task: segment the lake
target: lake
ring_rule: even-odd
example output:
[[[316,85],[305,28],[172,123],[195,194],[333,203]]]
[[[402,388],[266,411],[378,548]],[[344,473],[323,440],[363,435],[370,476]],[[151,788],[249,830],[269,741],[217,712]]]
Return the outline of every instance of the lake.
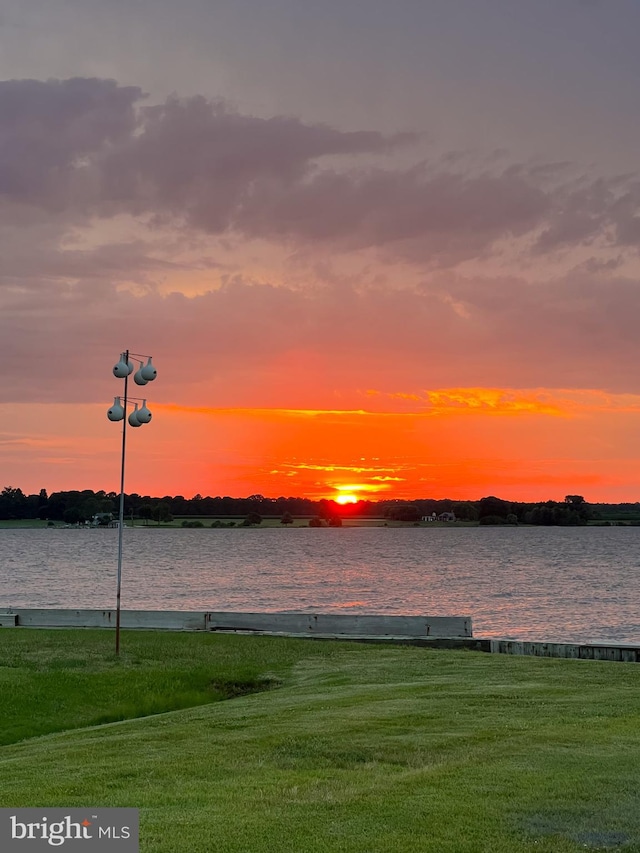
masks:
[[[472,616],[474,636],[583,642],[599,640],[640,643],[640,527],[544,528],[540,527],[402,528],[305,528],[157,529],[141,527],[125,530],[122,581],[122,609],[338,612]],[[0,607],[115,608],[118,531],[102,529],[0,529]]]

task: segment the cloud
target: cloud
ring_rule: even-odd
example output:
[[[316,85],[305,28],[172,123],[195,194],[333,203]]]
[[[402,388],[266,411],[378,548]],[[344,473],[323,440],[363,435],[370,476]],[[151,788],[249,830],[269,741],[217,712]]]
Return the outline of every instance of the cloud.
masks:
[[[26,210],[36,219],[40,210],[67,222],[105,221],[122,214],[132,215],[143,227],[186,227],[204,234],[233,234],[296,245],[313,244],[344,252],[373,247],[424,266],[443,267],[488,255],[500,240],[529,239],[539,254],[597,242],[614,247],[638,247],[640,186],[630,175],[609,179],[572,176],[564,163],[478,167],[450,158],[399,167],[393,156],[418,141],[415,133],[387,134],[366,130],[346,132],[284,116],[265,118],[241,114],[221,99],[171,97],[161,104],[146,105],[142,89],[108,80],[75,78],[67,80],[16,80],[0,83],[0,222]],[[390,157],[384,169],[371,158]]]
[[[238,213],[237,224],[247,234],[279,239],[333,242],[340,249],[395,246],[398,253],[424,261],[438,258],[456,262],[480,255],[498,238],[521,235],[537,227],[552,203],[543,191],[510,170],[494,175],[457,174],[446,171],[436,173],[424,164],[404,170],[375,169],[354,173],[323,170],[292,187],[263,186],[256,189]]]
[[[0,199],[38,206],[50,211],[63,211],[90,199],[95,190],[89,183],[96,158],[110,146],[132,136],[136,127],[134,104],[143,96],[140,88],[119,86],[115,81],[79,78],[60,81],[12,80],[0,82]]]
[[[255,180],[273,180],[289,185],[302,177],[316,157],[388,152],[414,138],[404,133],[389,138],[372,131],[342,132],[324,125],[310,125],[289,117],[260,118],[238,114],[222,100],[208,100],[200,96],[183,99],[173,97],[156,106],[142,106],[143,93],[139,87],[119,85],[111,80],[75,78],[67,80],[13,80],[0,82],[0,113],[4,117],[0,137],[0,198],[60,211],[78,206],[101,205],[102,215],[129,210],[157,213],[165,211],[217,231],[229,228],[232,212]]]
[[[567,164],[476,167],[453,159],[400,166],[395,158],[414,138],[367,131],[347,132],[286,117],[267,119],[239,114],[222,101],[176,97],[148,107],[141,89],[98,79],[0,82],[0,357],[9,368],[0,378],[0,400],[97,400],[114,395],[110,368],[123,346],[161,355],[164,393],[181,403],[195,396],[204,405],[360,408],[367,387],[413,394],[416,388],[575,387],[637,392],[638,341],[634,322],[640,311],[640,289],[626,250],[637,240],[638,185],[630,175],[609,179],[570,176]],[[568,272],[542,266],[545,256],[575,252],[586,243],[590,248]],[[514,261],[526,257],[527,246],[534,246],[534,264],[524,277]],[[179,290],[182,275],[205,281],[187,295]],[[500,255],[509,245],[511,260]]]
[[[117,393],[110,371],[119,351],[125,346],[158,357],[161,380],[148,391],[160,401],[188,402],[195,405],[352,409],[369,408],[365,389],[373,387],[386,392],[405,390],[409,396],[417,389],[504,387],[516,388],[575,387],[637,393],[639,346],[634,323],[640,311],[640,290],[635,280],[585,275],[532,284],[513,277],[500,280],[444,276],[419,290],[357,289],[347,283],[296,290],[232,278],[221,289],[190,298],[176,292],[165,297],[152,290],[138,295],[102,284],[90,287],[79,284],[60,292],[45,289],[36,300],[28,293],[10,293],[1,321],[0,359],[11,367],[0,376],[0,400],[100,400]],[[451,292],[467,309],[464,317],[441,297]],[[415,406],[415,399],[397,400],[397,406]]]
[[[113,242],[90,248],[66,248],[59,245],[59,234],[56,230],[48,236],[42,229],[32,229],[25,240],[21,240],[19,234],[13,243],[6,239],[2,265],[0,269],[0,289],[37,293],[52,286],[58,293],[67,291],[81,283],[83,287],[99,284],[108,288],[122,282],[150,287],[154,285],[154,275],[188,268],[184,264],[161,257],[157,245],[140,240],[131,240],[127,242]],[[39,239],[35,249],[31,243],[39,232]],[[7,237],[6,231],[0,227],[0,243],[3,236]]]

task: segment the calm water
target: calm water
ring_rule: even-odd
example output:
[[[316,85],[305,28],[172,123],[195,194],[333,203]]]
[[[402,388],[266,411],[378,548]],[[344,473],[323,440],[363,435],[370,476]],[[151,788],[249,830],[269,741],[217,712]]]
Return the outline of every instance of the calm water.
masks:
[[[476,528],[206,529],[184,530],[132,528],[124,531],[122,606],[127,609],[274,611],[291,610],[398,614],[471,615],[475,635],[551,640],[640,642],[640,527],[594,528]],[[17,530],[0,530],[0,607],[113,608],[116,604],[117,530]]]

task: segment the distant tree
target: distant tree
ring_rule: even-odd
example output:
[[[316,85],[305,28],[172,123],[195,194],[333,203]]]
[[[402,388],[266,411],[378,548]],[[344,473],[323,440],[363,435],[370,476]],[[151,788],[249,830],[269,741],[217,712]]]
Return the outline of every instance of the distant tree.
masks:
[[[63,521],[67,524],[77,524],[81,523],[85,521],[85,517],[81,510],[78,506],[74,506],[76,507],[71,507],[65,510],[63,514]]]
[[[170,506],[168,502],[164,501],[160,501],[154,508],[153,514],[159,524],[169,522],[173,520],[170,510]]]
[[[171,511],[174,516],[179,515],[185,515],[189,514],[188,507],[188,502],[183,495],[179,495],[173,497],[171,501]]]
[[[47,517],[51,519],[62,520],[64,511],[67,507],[66,493],[55,492],[50,495],[47,506]]]
[[[341,517],[337,515],[332,515],[329,520],[329,527],[343,527],[343,522]]]
[[[242,526],[254,526],[262,524],[262,517],[259,513],[255,512],[250,512],[245,518],[243,522],[242,521]]]
[[[252,513],[259,514],[263,513],[265,500],[264,496],[260,494],[252,494],[243,501],[244,505],[244,511],[250,514]]]
[[[590,514],[589,505],[585,503],[561,502],[548,501],[542,504],[535,505],[525,513],[524,518],[525,522],[533,525],[574,526],[586,524]]]
[[[388,507],[385,511],[384,516],[392,520],[410,522],[419,521],[422,516],[421,510],[418,506],[411,504],[397,504]]]
[[[328,520],[336,511],[336,502],[332,500],[322,499],[317,504],[317,514],[321,519]]]
[[[323,527],[323,523],[322,519],[318,516],[315,516],[309,520],[309,527],[313,527],[315,528],[319,527]]]
[[[7,519],[17,519],[24,518],[27,507],[27,499],[21,489],[5,486],[0,493],[0,518]]]
[[[81,504],[80,505],[80,510],[84,518],[90,519],[99,512],[103,511],[101,507],[101,502],[95,496],[91,495],[92,496],[84,496]],[[111,509],[111,505],[109,501],[109,509]]]
[[[286,525],[293,524],[294,520],[291,514],[287,511],[285,512],[284,512],[281,518],[281,524]]]
[[[153,508],[151,504],[145,503],[140,506],[138,512],[139,517],[144,520],[146,525],[153,517]]]
[[[476,521],[478,518],[478,510],[475,504],[470,501],[461,501],[459,502],[453,502],[451,511],[455,514],[457,519],[471,521]]]
[[[582,495],[567,495],[565,498],[565,502],[568,506],[570,513],[574,513],[577,517],[577,521],[571,521],[570,523],[582,524],[587,522],[591,516],[591,508]]]
[[[202,515],[203,513],[202,504],[203,498],[198,492],[188,503],[188,513],[191,515]],[[173,504],[173,498],[172,501]]]
[[[38,496],[37,505],[37,514],[38,518],[43,519],[48,518],[48,495],[46,489],[41,489]]]
[[[511,511],[511,504],[494,496],[489,496],[480,499],[478,506],[478,514],[480,521],[484,517],[496,516],[504,520]]]

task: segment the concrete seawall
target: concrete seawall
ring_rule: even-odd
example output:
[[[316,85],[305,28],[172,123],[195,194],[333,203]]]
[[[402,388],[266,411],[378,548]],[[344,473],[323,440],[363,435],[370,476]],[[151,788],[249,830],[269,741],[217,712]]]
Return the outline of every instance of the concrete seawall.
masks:
[[[640,644],[607,642],[581,643],[566,643],[473,637],[471,617],[371,615],[364,614],[262,613],[202,611],[164,611],[122,610],[121,627],[125,629],[230,632],[322,639],[339,639],[366,642],[402,644],[433,648],[464,649],[489,653],[586,660],[596,660],[640,663]],[[0,627],[67,628],[115,628],[116,610],[7,608],[0,611]]]
[[[587,660],[602,660],[624,662],[640,662],[640,644],[629,644],[609,642],[604,641],[584,644],[576,643],[557,643],[493,639],[486,641],[489,645],[488,651],[492,653]]]
[[[470,617],[370,615],[349,614],[277,613],[215,612],[121,610],[121,628],[133,629],[232,631],[310,636],[347,636],[427,638],[472,638],[472,625]],[[0,612],[0,626],[109,628],[116,625],[116,610],[54,609],[37,609],[11,608]]]
[[[333,635],[399,637],[465,638],[472,637],[471,617],[369,615],[349,614],[269,613],[234,613],[214,612],[209,614],[210,630],[229,630],[295,634],[300,635]]]

